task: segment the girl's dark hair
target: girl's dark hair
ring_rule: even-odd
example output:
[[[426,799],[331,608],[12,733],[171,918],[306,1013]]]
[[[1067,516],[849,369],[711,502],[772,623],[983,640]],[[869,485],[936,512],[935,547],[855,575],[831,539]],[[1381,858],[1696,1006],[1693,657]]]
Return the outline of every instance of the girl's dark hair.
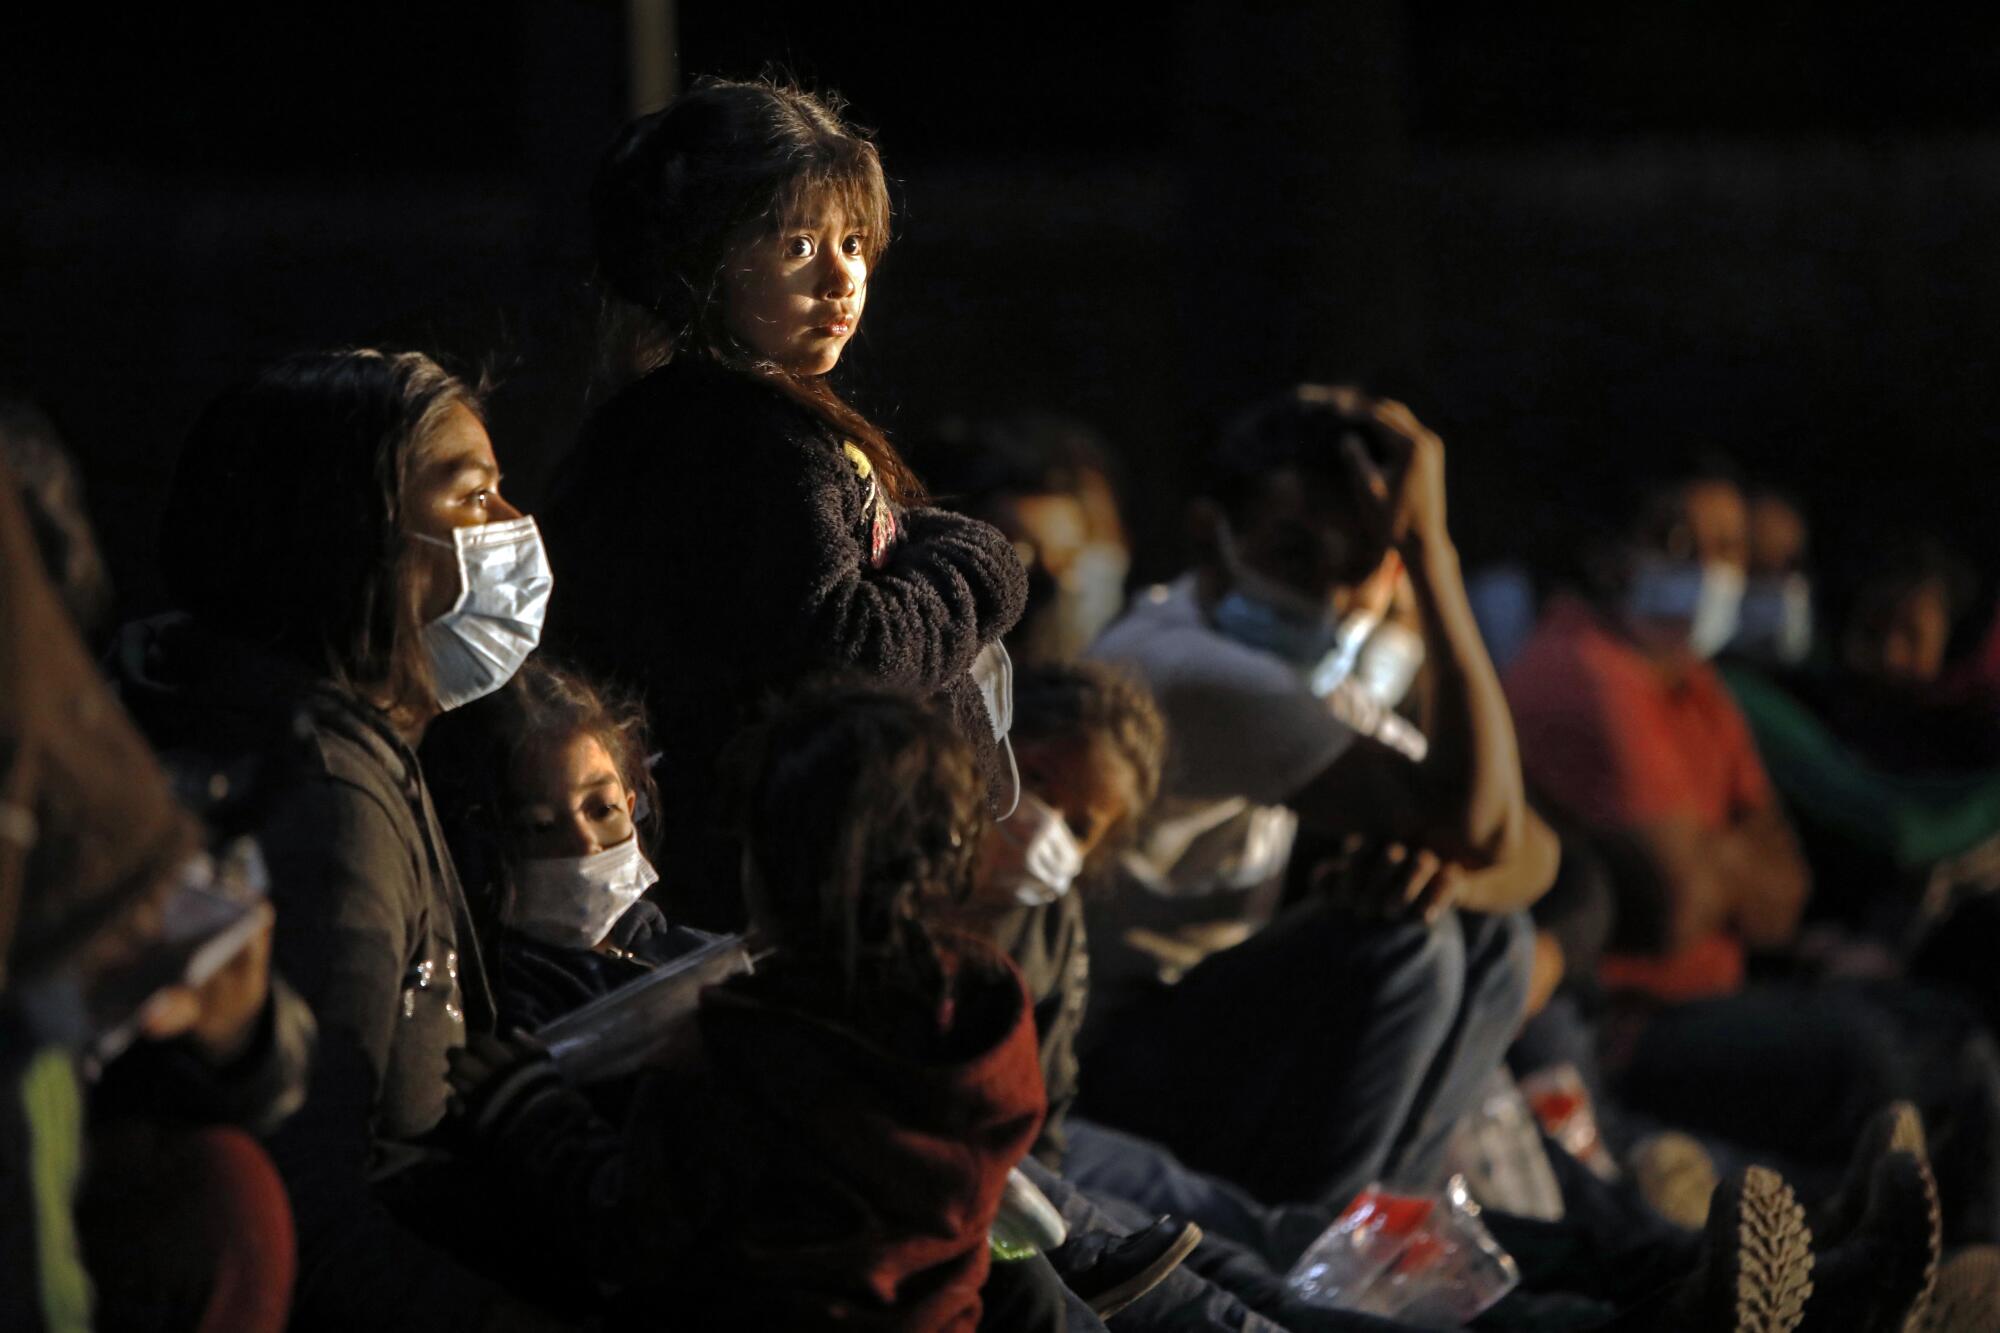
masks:
[[[916,997],[936,1007],[948,994],[945,970],[927,924],[935,908],[966,899],[985,819],[984,788],[971,749],[953,725],[913,694],[871,683],[837,682],[809,687],[738,744],[740,822],[746,845],[746,891],[755,919],[783,953],[835,976],[852,1018],[884,997]]]
[[[472,891],[481,926],[494,927],[512,890],[519,843],[517,815],[521,796],[513,789],[513,775],[521,755],[587,734],[604,746],[628,792],[633,793],[641,848],[646,850],[649,813],[659,808],[659,792],[649,764],[649,734],[644,707],[636,696],[536,654],[499,691],[442,716],[427,732],[421,757],[451,844],[453,858]]]
[[[478,393],[421,353],[359,349],[299,355],[280,362],[217,398],[198,419],[179,461],[163,519],[161,554],[165,578],[178,603],[204,624],[289,656],[357,694],[399,701],[433,694],[421,629],[414,565],[417,546],[405,532],[405,493],[423,450],[455,406],[480,412]]]
[[[1019,671],[1014,678],[1013,736],[1024,743],[1099,736],[1133,769],[1138,807],[1129,812],[1122,828],[1113,830],[1100,847],[1100,853],[1115,852],[1136,829],[1139,818],[1158,796],[1167,740],[1166,725],[1147,687],[1131,673],[1099,661],[1037,664]]]
[[[910,504],[922,499],[922,487],[880,429],[838,396],[823,376],[800,376],[757,355],[729,332],[724,319],[725,269],[730,256],[746,241],[781,230],[829,199],[861,226],[871,272],[887,245],[890,209],[886,182],[874,144],[839,118],[840,103],[772,82],[704,79],[665,108],[627,124],[598,170],[591,193],[595,256],[601,282],[624,305],[611,313],[606,334],[609,357],[642,374],[681,356],[702,358],[762,379],[864,453],[894,499]]]

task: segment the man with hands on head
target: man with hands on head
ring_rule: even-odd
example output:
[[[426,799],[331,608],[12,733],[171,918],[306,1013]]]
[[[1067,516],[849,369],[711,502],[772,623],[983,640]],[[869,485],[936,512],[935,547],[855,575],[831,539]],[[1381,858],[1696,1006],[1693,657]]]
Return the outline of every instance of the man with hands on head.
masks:
[[[1111,985],[1132,970],[1129,942],[1151,945],[1177,983],[1150,975],[1105,999],[1087,1061],[1086,1112],[1156,1139],[1268,1200],[1343,1203],[1368,1180],[1429,1184],[1450,1128],[1499,1060],[1522,1015],[1533,937],[1522,913],[1552,882],[1559,854],[1554,836],[1527,805],[1505,697],[1477,634],[1445,517],[1443,443],[1404,407],[1348,388],[1305,385],[1255,405],[1224,433],[1206,491],[1190,513],[1197,566],[1174,583],[1149,590],[1098,642],[1092,655],[1132,666],[1150,685],[1169,726],[1163,794],[1143,827],[1111,922],[1093,923],[1094,973]],[[1420,740],[1395,710],[1422,660],[1425,677]],[[1301,900],[1273,916],[1289,864]],[[1384,621],[1400,590],[1410,622]]]

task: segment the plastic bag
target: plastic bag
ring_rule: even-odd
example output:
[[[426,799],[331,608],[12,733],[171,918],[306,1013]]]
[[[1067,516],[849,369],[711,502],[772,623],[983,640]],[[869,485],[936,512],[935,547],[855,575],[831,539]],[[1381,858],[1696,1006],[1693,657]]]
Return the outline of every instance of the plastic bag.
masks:
[[[1463,1174],[1473,1197],[1483,1205],[1520,1216],[1546,1221],[1560,1220],[1564,1213],[1562,1196],[1542,1140],[1542,1127],[1511,1075],[1504,1067],[1493,1070],[1482,1087],[1479,1103],[1459,1121],[1447,1148],[1447,1169]]]
[[[1563,1063],[1540,1070],[1520,1080],[1520,1090],[1543,1130],[1571,1156],[1607,1182],[1619,1178],[1619,1167],[1602,1137],[1588,1089],[1575,1065]]]
[[[1363,1191],[1296,1263],[1287,1280],[1297,1297],[1311,1305],[1387,1316],[1418,1327],[1458,1329],[1489,1308],[1519,1283],[1518,1267],[1488,1232],[1462,1177],[1453,1176],[1437,1196],[1420,1197],[1389,1195],[1374,1185]]]

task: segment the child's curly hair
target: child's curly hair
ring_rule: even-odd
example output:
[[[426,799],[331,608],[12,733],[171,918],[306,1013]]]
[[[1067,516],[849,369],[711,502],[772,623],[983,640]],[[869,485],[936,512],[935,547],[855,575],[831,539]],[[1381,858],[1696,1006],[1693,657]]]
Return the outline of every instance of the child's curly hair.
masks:
[[[1132,768],[1138,807],[1129,812],[1122,828],[1106,839],[1105,851],[1113,850],[1134,830],[1138,819],[1157,797],[1163,768],[1167,736],[1165,723],[1146,686],[1127,671],[1100,661],[1076,661],[1029,666],[1016,673],[1012,736],[1024,742],[1100,736]]]
[[[512,775],[523,754],[550,749],[583,734],[602,744],[627,791],[633,793],[641,848],[645,850],[648,816],[659,804],[658,789],[649,764],[648,726],[644,708],[635,695],[536,654],[497,692],[440,718],[427,736],[422,755],[454,856],[484,926],[494,926],[511,891],[514,867],[520,858],[517,813],[521,800],[512,787]]]
[[[915,694],[873,683],[838,680],[810,685],[784,703],[766,723],[738,739],[728,762],[736,772],[738,819],[745,846],[745,891],[757,923],[775,937],[770,942],[797,960],[826,966],[839,977],[850,1012],[890,993],[942,1003],[949,989],[927,922],[937,908],[966,898],[985,819],[983,787],[970,746],[950,722]]]

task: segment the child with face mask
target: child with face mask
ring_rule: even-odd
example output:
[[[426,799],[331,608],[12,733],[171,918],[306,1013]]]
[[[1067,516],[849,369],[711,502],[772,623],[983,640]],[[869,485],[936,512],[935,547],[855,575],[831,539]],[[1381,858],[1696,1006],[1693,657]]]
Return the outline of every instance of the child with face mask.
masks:
[[[1021,615],[1027,581],[1010,543],[991,526],[928,506],[922,487],[881,429],[839,396],[832,377],[860,326],[889,236],[888,192],[875,146],[842,121],[828,101],[774,83],[703,80],[662,110],[627,126],[602,164],[592,191],[595,260],[618,322],[613,343],[636,377],[597,407],[555,481],[547,511],[557,569],[574,574],[552,627],[552,645],[588,668],[636,684],[673,770],[663,773],[662,836],[684,858],[686,918],[717,930],[741,927],[740,848],[718,830],[715,767],[725,745],[767,699],[821,673],[853,671],[933,699],[973,744],[996,816],[1008,812],[1015,784],[1004,750],[1005,670],[998,642]]]
[[[1017,972],[988,945],[938,928],[938,914],[965,900],[987,821],[970,747],[917,697],[877,685],[811,686],[733,750],[752,928],[765,950],[754,972],[704,990],[690,1024],[643,1078],[620,1148],[563,1181],[543,1180],[552,1209],[569,1209],[604,1236],[601,1271],[620,1285],[619,1309],[669,1312],[692,1327],[793,1328],[850,1320],[858,1326],[916,1330],[968,1329],[978,1322],[989,1269],[988,1233],[1009,1171],[1033,1143],[1044,1111],[1032,1015]],[[518,1167],[577,1150],[580,1100],[529,1046],[484,1042],[454,1070],[470,1126],[498,1160]],[[621,1201],[590,1220],[591,1197]],[[1047,1268],[998,1264],[1009,1279]]]
[[[658,798],[649,765],[644,714],[637,703],[537,655],[502,690],[436,726],[423,751],[439,791],[439,805],[457,862],[487,923],[500,1026],[533,1031],[713,937],[670,924],[647,894],[660,881],[644,847]]]

